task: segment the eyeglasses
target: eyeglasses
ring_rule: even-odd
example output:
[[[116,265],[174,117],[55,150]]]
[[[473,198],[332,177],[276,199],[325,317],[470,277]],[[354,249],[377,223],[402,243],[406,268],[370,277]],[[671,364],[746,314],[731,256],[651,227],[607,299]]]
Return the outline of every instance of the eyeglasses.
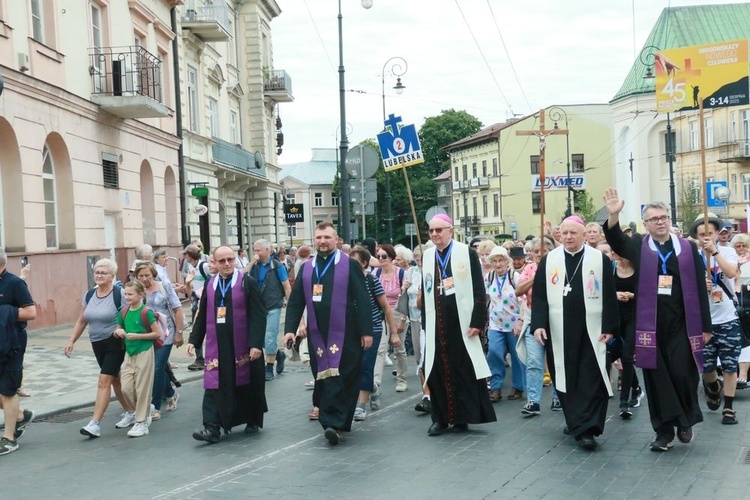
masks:
[[[444,227],[439,227],[435,228],[431,228],[429,229],[429,233],[431,234],[435,233],[438,234],[442,233],[443,230],[451,229],[452,228]]]
[[[386,254],[378,254],[377,257],[380,260],[387,259],[388,257],[388,255]]]
[[[95,270],[94,275],[99,276],[106,276],[110,274],[109,272],[105,271],[96,271]]]
[[[235,257],[231,257],[231,258],[218,259],[216,262],[219,264],[230,264],[235,262]]]
[[[664,216],[653,217],[649,219],[645,219],[644,222],[654,224],[669,222],[670,218],[668,215],[662,215]]]

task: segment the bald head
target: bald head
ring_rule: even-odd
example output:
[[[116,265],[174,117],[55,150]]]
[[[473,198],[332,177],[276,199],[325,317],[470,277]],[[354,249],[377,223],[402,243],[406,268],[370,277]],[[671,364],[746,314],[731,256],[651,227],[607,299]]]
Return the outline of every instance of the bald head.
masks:
[[[570,218],[565,220],[564,220],[560,226],[561,237],[563,246],[570,252],[576,252],[580,250],[584,244],[585,226],[576,220]]]

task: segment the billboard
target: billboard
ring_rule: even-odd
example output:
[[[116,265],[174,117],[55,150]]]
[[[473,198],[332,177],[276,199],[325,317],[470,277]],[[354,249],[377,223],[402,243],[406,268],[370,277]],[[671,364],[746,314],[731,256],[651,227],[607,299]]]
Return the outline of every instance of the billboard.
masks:
[[[698,99],[703,98],[705,108],[711,108],[750,104],[748,97],[748,39],[720,42],[711,44],[663,50],[654,54],[657,112],[672,112],[699,108]]]
[[[565,173],[558,175],[551,175],[545,176],[545,191],[552,191],[567,190],[569,187],[575,190],[586,190],[586,185],[585,176],[582,174],[572,174],[568,177]],[[540,175],[531,175],[532,192],[540,192]]]

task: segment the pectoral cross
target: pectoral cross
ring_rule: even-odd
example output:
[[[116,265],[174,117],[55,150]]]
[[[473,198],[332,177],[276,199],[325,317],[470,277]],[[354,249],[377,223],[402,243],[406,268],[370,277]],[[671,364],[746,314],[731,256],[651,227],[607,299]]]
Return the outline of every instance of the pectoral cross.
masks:
[[[563,288],[563,294],[564,298],[568,293],[572,291],[572,286],[571,288],[570,283],[567,283]]]
[[[444,287],[442,279],[441,280],[439,285],[438,286],[439,292],[442,296],[444,292]]]

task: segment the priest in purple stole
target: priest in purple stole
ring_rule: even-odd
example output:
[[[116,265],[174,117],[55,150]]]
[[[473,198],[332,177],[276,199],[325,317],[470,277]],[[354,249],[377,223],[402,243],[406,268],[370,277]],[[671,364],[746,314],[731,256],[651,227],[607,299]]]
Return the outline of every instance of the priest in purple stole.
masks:
[[[323,221],[315,229],[316,256],[304,264],[293,288],[287,307],[285,327],[285,332],[296,332],[304,311],[307,310],[307,334],[310,353],[310,365],[315,381],[312,403],[319,408],[319,422],[324,429],[326,439],[332,444],[338,444],[341,431],[350,431],[359,393],[359,386],[363,354],[363,350],[371,348],[373,327],[371,304],[364,277],[359,263],[336,249],[336,231],[332,224]],[[295,340],[295,333],[286,333],[284,340],[287,345]]]
[[[193,433],[194,439],[214,443],[219,441],[221,428],[228,434],[234,426],[246,424],[245,433],[256,433],[263,425],[263,416],[267,409],[265,394],[264,364],[262,354],[266,322],[266,311],[259,287],[254,279],[238,271],[235,266],[236,256],[231,248],[224,246],[215,249],[213,255],[219,272],[206,283],[187,348],[188,354],[192,355],[193,348],[203,346],[205,358],[203,412],[203,429]]]
[[[642,212],[644,225],[649,234],[643,238],[638,233],[629,238],[620,229],[619,216],[624,204],[616,190],[609,188],[603,196],[610,215],[604,226],[605,236],[613,251],[632,262],[638,278],[635,295],[637,316],[636,321],[636,347],[635,364],[643,370],[651,423],[657,435],[651,445],[651,451],[662,452],[671,449],[675,435],[681,443],[689,443],[693,438],[692,426],[703,421],[697,394],[700,374],[703,370],[703,345],[710,338],[712,330],[704,264],[694,243],[670,233],[669,206],[662,202],[652,202],[645,205]]]

